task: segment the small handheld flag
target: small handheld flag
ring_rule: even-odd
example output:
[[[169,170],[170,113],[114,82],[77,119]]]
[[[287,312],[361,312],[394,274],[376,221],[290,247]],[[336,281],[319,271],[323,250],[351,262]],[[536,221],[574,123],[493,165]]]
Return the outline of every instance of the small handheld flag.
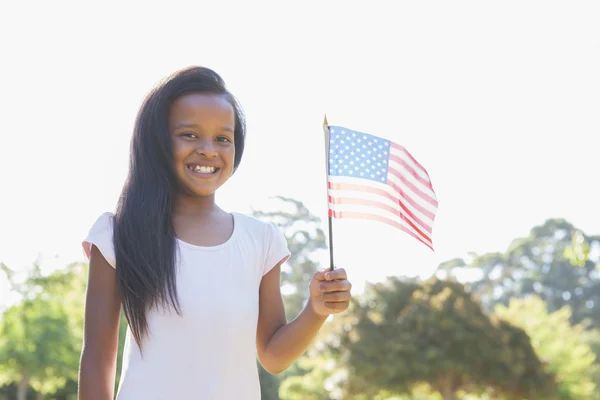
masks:
[[[326,145],[329,229],[330,237],[331,269],[333,261],[331,218],[365,219],[379,221],[400,229],[433,250],[432,235],[432,227],[438,207],[437,199],[429,175],[425,169],[403,146],[381,137],[336,126],[328,126],[325,118],[324,126]]]

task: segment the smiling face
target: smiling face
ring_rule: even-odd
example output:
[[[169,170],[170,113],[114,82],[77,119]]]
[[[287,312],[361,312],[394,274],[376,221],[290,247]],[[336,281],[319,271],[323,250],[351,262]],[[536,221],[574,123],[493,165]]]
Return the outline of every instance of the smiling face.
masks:
[[[235,118],[234,109],[225,96],[221,95],[193,93],[182,96],[173,102],[169,115],[169,132],[172,140],[173,150],[174,172],[178,179],[180,188],[185,194],[197,197],[212,196],[218,188],[226,182],[233,173],[235,152],[234,139]]]

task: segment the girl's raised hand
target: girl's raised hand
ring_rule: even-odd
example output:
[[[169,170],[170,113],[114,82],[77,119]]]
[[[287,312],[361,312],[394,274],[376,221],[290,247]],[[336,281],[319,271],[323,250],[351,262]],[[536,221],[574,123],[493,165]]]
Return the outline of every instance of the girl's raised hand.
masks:
[[[310,296],[309,303],[315,313],[321,316],[326,316],[343,312],[349,307],[351,296],[351,284],[347,279],[346,271],[342,268],[331,271],[329,269],[315,273],[310,283]]]

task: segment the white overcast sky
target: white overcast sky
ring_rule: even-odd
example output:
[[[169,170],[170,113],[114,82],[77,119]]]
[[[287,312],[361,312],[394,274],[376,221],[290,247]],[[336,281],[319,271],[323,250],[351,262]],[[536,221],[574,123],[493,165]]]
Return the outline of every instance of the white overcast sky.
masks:
[[[163,76],[188,65],[209,66],[221,74],[244,108],[248,119],[248,146],[240,169],[217,197],[227,210],[244,212],[264,204],[271,195],[286,195],[303,201],[326,222],[326,202],[322,121],[326,112],[330,123],[384,137],[404,145],[430,173],[440,206],[433,230],[435,253],[400,231],[376,223],[345,221],[335,224],[336,264],[347,269],[356,286],[391,275],[428,275],[443,260],[472,252],[503,251],[511,241],[552,216],[565,218],[591,235],[600,233],[600,138],[600,2],[513,1],[391,2],[308,1],[294,4],[278,2],[164,2],[159,6],[146,2],[40,2],[7,2],[0,6],[1,59],[0,70],[0,261],[20,270],[39,257],[54,268],[84,258],[80,243],[99,214],[113,210],[127,171],[129,141],[134,117],[146,92]],[[8,298],[8,285],[0,276],[0,303]]]

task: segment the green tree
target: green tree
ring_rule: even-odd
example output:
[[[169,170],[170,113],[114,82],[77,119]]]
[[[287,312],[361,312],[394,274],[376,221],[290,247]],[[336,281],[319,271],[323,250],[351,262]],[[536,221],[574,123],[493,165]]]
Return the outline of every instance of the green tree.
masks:
[[[13,272],[2,264],[2,269],[6,272],[13,287],[22,297],[22,301],[4,312],[0,325],[0,385],[13,383],[17,384],[17,400],[25,400],[29,386],[36,390],[39,398],[55,392],[66,384],[68,379],[76,379],[82,337],[81,330],[83,319],[82,310],[85,288],[82,277],[84,269],[82,264],[72,264],[63,269],[44,277],[36,264],[32,269],[30,275],[24,282],[19,284],[13,278]]]
[[[316,356],[308,357],[304,356],[298,360],[298,366],[305,372],[301,375],[288,376],[282,383],[279,391],[279,395],[282,400],[325,400],[329,399],[329,392],[326,388],[326,381],[332,371],[327,367],[328,359]]]
[[[122,362],[125,342],[128,329],[128,324],[125,315],[123,311],[121,311],[119,330],[119,341],[117,359],[117,367],[115,383],[115,389],[116,391],[120,383],[120,379],[122,370]]]
[[[258,364],[260,385],[261,387],[261,400],[279,400],[280,398],[278,394],[280,385],[280,377],[269,374],[260,364]]]
[[[524,331],[494,317],[488,317],[460,283],[435,279],[424,282],[406,281],[391,277],[387,282],[366,286],[364,297],[350,310],[354,321],[351,327],[345,327],[340,333],[338,344],[332,343],[338,358],[349,369],[345,389],[348,396],[362,394],[371,398],[383,390],[396,395],[409,394],[416,385],[427,383],[446,400],[455,400],[458,392],[485,393],[505,399],[550,399],[553,386],[552,378],[536,355],[528,337]]]
[[[506,251],[476,255],[471,260],[455,259],[443,263],[438,267],[439,277],[465,277],[468,281],[468,286],[480,297],[485,309],[491,312],[497,303],[507,305],[512,297],[524,298],[530,295],[536,295],[543,299],[552,313],[568,304],[572,311],[572,323],[578,323],[589,318],[595,327],[600,328],[600,236],[587,235],[563,219],[549,219],[543,224],[532,229],[528,237],[514,240]]]
[[[600,399],[600,330],[594,329],[587,329],[583,335],[586,342],[590,347],[596,356],[595,366],[593,375],[593,379],[596,387],[595,398]]]
[[[517,299],[511,299],[508,307],[500,305],[496,307],[496,315],[505,320],[523,329],[530,337],[536,353],[548,363],[548,368],[557,378],[557,397],[564,400],[587,399],[592,399],[595,394],[595,387],[594,378],[598,371],[598,366],[594,364],[595,355],[587,342],[586,333],[583,325],[570,326],[571,309],[567,306],[549,314],[546,305],[539,297],[532,296],[525,300]]]

